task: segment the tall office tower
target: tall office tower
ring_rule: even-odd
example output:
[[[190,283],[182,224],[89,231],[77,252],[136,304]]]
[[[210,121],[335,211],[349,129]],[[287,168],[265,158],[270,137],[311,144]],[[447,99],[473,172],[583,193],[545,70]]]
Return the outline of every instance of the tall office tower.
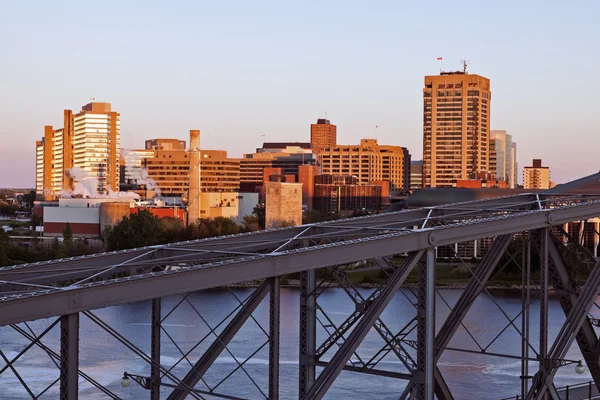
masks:
[[[541,190],[545,189],[549,189],[552,185],[550,181],[550,172],[549,167],[542,166],[542,159],[533,159],[532,166],[526,166],[524,169],[524,189],[537,189]]]
[[[120,117],[118,113],[111,111],[110,103],[102,103],[92,102],[82,107],[81,111],[74,115],[71,110],[64,110],[63,118],[64,122],[63,128],[55,129],[51,126],[45,127],[43,140],[36,142],[36,156],[43,156],[43,161],[36,160],[36,181],[42,181],[41,187],[36,187],[39,196],[47,200],[58,198],[62,191],[69,191],[73,189],[75,177],[70,171],[75,167],[79,167],[88,178],[96,179],[98,183],[97,188],[92,188],[92,192],[106,194],[110,190],[119,191],[119,171]]]
[[[348,175],[357,176],[359,184],[365,185],[383,181],[390,182],[390,191],[406,190],[410,189],[410,168],[411,162],[410,155],[407,149],[403,147],[378,145],[377,139],[362,139],[360,145],[340,145],[323,149],[318,156],[321,173],[325,175]]]
[[[491,174],[489,153],[490,149],[490,138],[489,134],[491,94],[490,89],[490,80],[482,76],[461,72],[443,72],[438,76],[426,76],[423,92],[424,105],[423,142],[423,187],[452,187],[457,180],[466,179],[486,179]]]
[[[337,129],[336,125],[331,124],[329,120],[325,119],[318,119],[316,124],[311,124],[311,142],[313,149],[315,153],[326,147],[332,147],[336,146],[337,142]]]
[[[72,117],[72,126],[63,128],[65,132],[73,132],[73,149],[72,153],[73,159],[73,166],[81,168],[86,172],[88,177],[98,179],[98,193],[106,194],[110,191],[119,191],[120,129],[120,114],[112,111],[110,103],[93,102],[84,106],[80,112]],[[68,144],[70,133],[64,135],[64,142]],[[68,165],[67,157],[64,162]]]
[[[496,179],[500,181],[507,181],[507,187],[513,189],[516,187],[518,173],[516,159],[516,143],[512,141],[512,136],[505,131],[507,130],[491,130],[491,141],[490,148],[495,149],[496,163]]]

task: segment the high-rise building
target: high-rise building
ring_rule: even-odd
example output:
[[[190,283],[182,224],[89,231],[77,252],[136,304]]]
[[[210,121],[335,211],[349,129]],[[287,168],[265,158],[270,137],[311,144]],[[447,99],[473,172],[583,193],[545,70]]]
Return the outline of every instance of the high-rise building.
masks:
[[[533,159],[532,166],[526,166],[524,169],[524,189],[536,189],[540,190],[547,189],[551,188],[552,184],[550,180],[550,171],[549,167],[542,166],[542,159]]]
[[[507,130],[491,130],[491,149],[493,149],[492,158],[495,154],[495,173],[497,181],[506,181],[508,188],[514,189],[517,184],[518,175],[516,159],[516,143],[512,141],[512,136],[505,131]]]
[[[316,124],[311,124],[311,143],[314,151],[317,152],[326,147],[335,147],[337,143],[337,129],[336,125],[331,124],[328,119],[318,119]]]
[[[423,92],[424,105],[423,128],[423,187],[451,187],[458,179],[485,179],[491,174],[490,163],[490,137],[489,133],[491,96],[489,79],[481,76],[462,72],[443,72],[438,76],[426,76]]]
[[[414,190],[423,189],[423,160],[416,160],[411,162],[410,173],[410,189]]]
[[[77,179],[87,179],[98,184],[93,188],[87,188],[94,192],[101,194],[119,190],[120,134],[120,115],[111,110],[111,103],[92,102],[83,106],[81,111],[75,115],[71,110],[65,110],[63,115],[64,127],[56,130],[51,126],[45,127],[43,140],[36,142],[36,189],[40,197],[49,200],[58,197],[62,191],[69,191],[73,189]],[[81,170],[79,175],[71,172],[75,166]]]
[[[119,191],[119,180],[120,114],[112,111],[110,103],[103,103],[93,102],[83,106],[81,112],[73,116],[72,123],[72,128],[65,125],[63,135],[63,143],[68,143],[71,130],[73,137],[73,166],[83,169],[88,177],[98,180],[98,192],[105,194],[109,191]],[[69,152],[65,151],[65,158],[63,162],[68,165],[69,161],[67,157]]]
[[[409,152],[405,147],[378,145],[377,139],[362,139],[359,145],[340,145],[325,148],[318,154],[319,164],[321,168],[321,173],[325,175],[349,175],[356,176],[360,185],[367,185],[377,181],[389,181],[391,191],[407,190],[410,186],[410,167],[411,161]]]

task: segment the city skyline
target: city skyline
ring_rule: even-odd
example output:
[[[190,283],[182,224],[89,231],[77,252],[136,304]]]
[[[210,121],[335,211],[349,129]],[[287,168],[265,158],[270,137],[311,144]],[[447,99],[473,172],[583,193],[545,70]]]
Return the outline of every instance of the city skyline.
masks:
[[[318,118],[327,118],[337,126],[339,144],[356,143],[363,138],[376,138],[381,144],[407,147],[415,161],[422,156],[422,86],[423,76],[460,68],[459,59],[471,59],[470,72],[489,77],[494,92],[490,129],[509,131],[519,144],[518,163],[525,166],[532,159],[541,157],[552,170],[553,180],[560,183],[597,171],[594,149],[598,143],[594,93],[600,88],[600,83],[592,79],[599,56],[590,50],[599,30],[592,18],[599,6],[592,2],[573,4],[530,3],[516,6],[452,4],[452,12],[469,18],[470,24],[450,24],[441,4],[424,25],[425,6],[381,3],[365,8],[353,3],[332,3],[311,7],[258,3],[231,6],[185,2],[175,6],[136,7],[134,3],[119,6],[118,14],[109,3],[101,9],[80,3],[39,4],[32,10],[19,3],[0,5],[0,34],[15,39],[2,45],[0,117],[0,169],[12,172],[0,175],[0,187],[35,187],[35,143],[43,134],[45,125],[61,126],[60,111],[87,103],[90,98],[111,103],[122,115],[121,139],[123,148],[139,148],[146,139],[157,137],[184,138],[191,127],[202,130],[202,148],[227,150],[231,157],[239,157],[267,141],[310,141],[310,125]],[[305,25],[317,15],[330,23]],[[100,29],[110,19],[111,30]],[[451,28],[453,35],[442,35]],[[494,15],[493,20],[480,15]]]

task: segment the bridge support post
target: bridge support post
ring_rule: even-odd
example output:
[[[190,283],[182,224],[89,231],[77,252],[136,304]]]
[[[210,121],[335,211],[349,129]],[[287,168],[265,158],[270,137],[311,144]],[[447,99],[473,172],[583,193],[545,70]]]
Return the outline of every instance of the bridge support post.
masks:
[[[402,266],[395,271],[389,279],[387,284],[380,294],[366,311],[354,329],[340,347],[315,381],[314,385],[307,390],[300,398],[303,400],[318,400],[322,399],[335,380],[362,342],[379,317],[391,300],[397,293],[400,287],[415,266],[420,260],[425,251],[421,250],[409,254]]]
[[[315,366],[316,340],[316,270],[312,270],[301,273],[300,302],[300,311],[299,366],[299,398],[303,398],[308,391],[314,384],[316,371]]]
[[[435,249],[432,248],[427,250],[426,281],[426,304],[425,327],[426,331],[425,344],[425,351],[426,355],[425,366],[425,400],[434,400],[434,393],[435,349],[434,345],[435,341],[435,274],[436,264]]]
[[[78,376],[79,330],[79,314],[75,313],[62,316],[60,322],[60,400],[78,400]]]
[[[152,299],[151,322],[151,356],[152,362],[151,367],[150,380],[151,400],[160,400],[160,360],[161,346],[160,342],[161,336],[161,298]]]
[[[426,263],[420,265],[418,280],[418,301],[417,316],[418,320],[417,329],[417,353],[418,371],[416,400],[434,400],[435,378],[435,350],[434,346],[435,338],[435,268],[436,264],[435,249],[427,249],[426,259]]]
[[[269,324],[269,400],[278,400],[279,396],[279,361],[280,339],[280,277],[272,277],[271,282]]]

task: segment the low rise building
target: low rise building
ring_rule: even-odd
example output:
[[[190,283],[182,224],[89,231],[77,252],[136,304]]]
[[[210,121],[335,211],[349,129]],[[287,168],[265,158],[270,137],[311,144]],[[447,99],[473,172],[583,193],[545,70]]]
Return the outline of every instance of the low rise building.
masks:
[[[394,192],[401,191],[407,191],[410,187],[410,169],[411,161],[409,152],[406,148],[398,146],[379,145],[376,139],[362,139],[359,145],[340,145],[325,148],[317,155],[322,174],[333,175],[349,175],[357,177],[359,184],[367,185],[374,181],[390,181],[390,191]]]
[[[356,211],[369,212],[376,212],[381,210],[383,205],[382,185],[378,184],[360,185],[357,177],[351,176],[319,175],[315,177],[314,188],[314,209],[326,215],[333,214],[340,214],[338,215],[351,214]],[[389,198],[389,190],[387,194]]]

